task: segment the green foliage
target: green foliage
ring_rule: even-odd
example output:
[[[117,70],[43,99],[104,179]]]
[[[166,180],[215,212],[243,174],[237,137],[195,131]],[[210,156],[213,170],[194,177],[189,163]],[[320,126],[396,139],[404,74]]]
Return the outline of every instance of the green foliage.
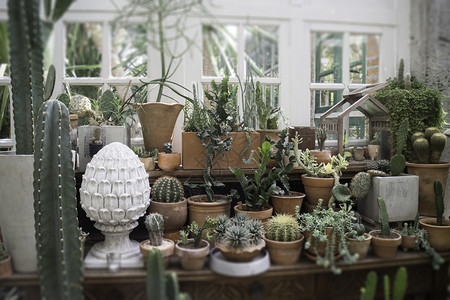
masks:
[[[373,271],[370,271],[367,275],[366,277],[365,286],[361,288],[361,293],[360,300],[373,300],[375,297],[377,284],[378,278],[377,273]]]
[[[279,191],[279,189],[276,185],[276,181],[281,170],[274,168],[270,169],[266,175],[267,165],[272,154],[273,150],[269,142],[265,141],[259,149],[259,160],[258,169],[255,170],[253,180],[249,180],[239,168],[230,168],[230,170],[237,178],[243,190],[245,197],[245,201],[248,210],[264,210],[268,205],[268,201],[271,195]],[[257,164],[258,161],[254,160]]]
[[[175,272],[172,272],[165,274],[164,271],[163,261],[161,253],[159,249],[152,249],[149,253],[146,264],[147,268],[146,283],[146,290],[147,300],[167,300],[190,299],[189,294],[180,294],[177,276]]]
[[[321,151],[323,150],[324,144],[326,140],[327,136],[326,129],[324,126],[321,126],[316,129],[316,137],[319,149]]]
[[[266,226],[266,238],[271,240],[278,241],[282,241],[287,242],[299,240],[301,236],[300,228],[298,223],[295,217],[290,215],[282,214],[277,214],[276,216],[272,216],[269,220]]]
[[[296,212],[296,216],[300,224],[300,228],[302,232],[309,231],[310,235],[305,242],[305,249],[312,247],[317,257],[316,263],[326,268],[330,268],[334,274],[341,274],[341,269],[335,265],[335,249],[337,249],[339,254],[341,254],[344,260],[347,264],[351,264],[357,261],[358,255],[353,255],[349,253],[347,241],[345,235],[352,227],[352,219],[354,212],[352,211],[350,206],[342,205],[340,210],[336,211],[332,208],[325,209],[321,207],[322,201],[320,198],[319,203],[312,213],[306,213],[300,214],[298,210]],[[318,250],[318,246],[320,242],[326,242],[325,255],[323,256],[319,255]],[[333,228],[330,238],[325,231],[330,227]]]
[[[375,93],[374,97],[386,106],[389,110],[390,114],[389,118],[390,122],[390,126],[394,143],[394,149],[397,149],[397,143],[400,127],[404,119],[409,120],[407,144],[402,153],[408,161],[413,161],[412,152],[413,147],[411,139],[412,134],[416,132],[422,132],[428,127],[436,127],[441,129],[445,123],[445,113],[443,109],[443,102],[444,96],[439,90],[426,87],[425,84],[413,80],[411,83],[411,90],[405,90],[403,80],[395,79],[389,79],[389,85],[381,90]]]
[[[434,181],[434,186],[435,201],[437,226],[442,226],[443,217],[444,209],[443,195],[442,184],[440,181]]]
[[[381,222],[381,232],[382,236],[386,236],[385,237],[390,235],[389,218],[386,208],[386,205],[384,200],[382,197],[378,197],[377,201],[379,209],[379,211]]]
[[[163,149],[165,153],[170,154],[172,153],[172,144],[170,143],[164,143],[163,145]]]
[[[397,271],[394,280],[394,284],[392,294],[392,300],[400,300],[404,299],[405,294],[407,286],[407,269],[404,267],[400,267]],[[365,286],[361,288],[361,293],[360,300],[371,300],[375,299],[378,277],[375,271],[370,271],[367,275],[366,279]],[[389,300],[391,295],[389,278],[388,275],[383,275],[383,283],[384,299]]]
[[[143,147],[133,147],[132,151],[133,150],[139,158],[152,158],[155,163],[157,161],[158,153],[158,149],[156,148],[152,149],[152,151],[148,151]]]
[[[348,237],[352,238],[362,241],[366,240],[365,239],[365,235],[364,237],[365,231],[365,227],[362,223],[361,220],[361,216],[357,213],[355,213],[356,218],[356,222],[352,223],[351,227],[348,232]]]
[[[162,215],[158,213],[152,213],[148,215],[147,215],[144,222],[145,225],[149,235],[149,240],[151,245],[155,246],[159,246],[162,244],[164,228],[164,219]]]
[[[405,168],[406,164],[406,162],[405,157],[401,154],[395,154],[391,159],[390,165],[391,169],[391,172],[393,176],[397,176],[401,174]]]
[[[168,203],[179,202],[183,200],[184,196],[184,191],[182,183],[176,178],[171,176],[163,176],[158,178],[153,185],[151,192],[152,196],[152,200],[158,202],[164,202]]]
[[[425,130],[425,133],[419,132],[414,134],[411,139],[415,152],[414,152],[419,162],[424,164],[431,163],[439,163],[441,156],[446,144],[447,138],[445,134],[441,133],[439,129],[435,127],[430,127]]]
[[[350,189],[349,189],[347,185],[339,184],[337,185],[335,185],[332,189],[332,194],[335,200],[336,200],[342,203],[349,202],[351,202],[352,193]]]
[[[216,227],[218,221],[208,216],[205,221],[203,225],[200,227],[197,222],[193,221],[190,225],[187,226],[187,230],[180,230],[180,238],[182,246],[187,244],[187,236],[191,233],[193,237],[194,241],[194,247],[199,249],[202,238],[203,231],[207,232],[206,233],[206,239],[209,240],[212,238],[212,234],[214,231]]]
[[[351,180],[350,185],[350,189],[353,197],[357,199],[362,199],[369,193],[371,186],[371,177],[369,173],[365,172],[358,172]]]
[[[278,180],[280,181],[282,190],[284,195],[290,195],[290,190],[289,179],[288,175],[291,171],[294,165],[295,159],[293,150],[294,144],[289,141],[289,132],[287,127],[280,132],[276,134],[280,139],[275,143],[272,141],[270,142],[276,150],[271,158],[276,161],[276,168],[280,170],[278,174]],[[287,164],[284,163],[284,157],[288,157],[289,159]]]
[[[183,130],[186,132],[201,132],[204,128],[208,128],[210,126],[209,122],[209,118],[206,107],[205,107],[204,103],[199,100],[198,86],[194,82],[193,87],[193,97],[192,101],[186,101],[184,109],[184,121]]]
[[[34,169],[34,198],[36,245],[38,256],[38,266],[41,291],[41,297],[48,299],[83,299],[82,280],[83,276],[82,267],[81,232],[78,226],[75,181],[72,159],[68,110],[59,100],[47,100],[43,105],[37,118],[37,124],[35,138]]]
[[[239,213],[229,219],[224,216],[218,218],[216,227],[214,233],[217,242],[230,248],[237,249],[242,249],[256,245],[259,245],[263,237],[264,233],[261,221],[252,219],[246,213]]]

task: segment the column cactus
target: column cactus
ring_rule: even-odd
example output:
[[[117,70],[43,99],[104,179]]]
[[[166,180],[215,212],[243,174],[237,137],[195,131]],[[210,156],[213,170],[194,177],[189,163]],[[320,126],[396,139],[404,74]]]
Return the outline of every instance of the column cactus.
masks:
[[[378,204],[381,222],[381,235],[385,237],[390,235],[389,218],[387,211],[385,202],[383,198],[382,197],[378,197]]]
[[[438,226],[442,226],[444,210],[443,194],[442,185],[440,181],[434,181],[434,191],[435,197],[436,217],[436,223]]]
[[[444,134],[440,132],[438,128],[430,127],[425,130],[425,133],[415,133],[412,138],[413,146],[419,162],[422,163],[440,163],[440,158],[445,147],[446,142],[447,138]]]
[[[168,176],[162,176],[156,180],[152,188],[152,200],[158,202],[164,202],[168,203],[179,202],[183,200],[184,196],[184,191],[182,183],[178,179],[174,177]]]
[[[149,236],[150,245],[156,246],[160,246],[162,243],[163,239],[164,223],[164,219],[162,215],[158,213],[152,213],[147,216],[146,217],[144,222],[147,230],[148,230]]]
[[[42,298],[49,299],[83,299],[82,282],[83,275],[82,268],[81,233],[78,227],[75,181],[72,159],[68,111],[64,104],[56,100],[48,100],[42,106],[37,118],[35,138],[34,171],[34,197],[36,244],[38,255],[38,268]]]

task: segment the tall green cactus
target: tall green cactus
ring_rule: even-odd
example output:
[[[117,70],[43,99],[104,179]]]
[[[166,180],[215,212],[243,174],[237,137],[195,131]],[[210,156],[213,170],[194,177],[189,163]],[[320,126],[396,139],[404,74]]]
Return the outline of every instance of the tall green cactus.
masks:
[[[443,196],[442,185],[440,181],[434,181],[435,204],[436,210],[436,222],[438,226],[442,226],[443,219],[444,207]]]
[[[188,300],[190,299],[189,295],[184,293],[180,294],[179,289],[177,277],[176,273],[172,272],[164,275],[164,268],[161,253],[157,248],[150,250],[147,261],[147,266],[146,289],[147,300]]]
[[[361,293],[360,300],[371,300],[375,298],[377,283],[378,277],[376,272],[372,271],[370,271],[367,275],[366,277],[365,286],[361,288]]]
[[[382,236],[390,236],[389,217],[387,213],[386,206],[384,199],[382,197],[378,197],[378,202],[379,212],[381,220],[381,232]]]
[[[182,183],[176,178],[171,176],[162,176],[156,180],[152,188],[152,200],[158,202],[164,202],[169,203],[182,201],[184,197],[184,191]]]
[[[36,244],[38,255],[38,268],[42,297],[46,299],[83,299],[82,280],[83,276],[81,243],[77,217],[75,179],[72,160],[68,111],[64,104],[56,100],[48,100],[42,106],[37,118],[35,140],[36,147],[34,157],[34,197]]]
[[[147,215],[144,222],[149,234],[149,240],[151,245],[155,246],[159,246],[162,244],[164,227],[164,219],[162,215],[158,213],[152,213],[148,215]]]
[[[8,0],[9,35],[10,49],[10,63],[15,132],[16,138],[16,154],[33,154],[33,116],[36,116],[43,101],[43,50],[41,41],[39,12],[40,0],[34,0],[28,1],[24,0]]]
[[[400,267],[397,271],[394,280],[392,295],[392,300],[400,300],[404,299],[405,294],[407,286],[407,271],[405,267]],[[365,286],[361,288],[360,300],[371,300],[375,299],[378,277],[375,271],[370,271],[367,275],[366,279]],[[384,299],[389,300],[391,292],[390,289],[390,283],[388,275],[383,275],[383,285]]]

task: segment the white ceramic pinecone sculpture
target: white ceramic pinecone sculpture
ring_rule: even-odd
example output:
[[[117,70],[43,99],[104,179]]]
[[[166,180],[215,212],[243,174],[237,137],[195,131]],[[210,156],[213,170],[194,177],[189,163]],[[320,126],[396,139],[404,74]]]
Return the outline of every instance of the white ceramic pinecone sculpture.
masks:
[[[102,148],[95,156],[87,166],[82,181],[80,192],[81,205],[90,219],[96,222],[95,227],[102,231],[109,232],[120,232],[124,230],[131,230],[137,226],[137,220],[145,213],[150,201],[150,188],[148,179],[148,175],[138,157],[130,148],[120,143],[112,143]]]

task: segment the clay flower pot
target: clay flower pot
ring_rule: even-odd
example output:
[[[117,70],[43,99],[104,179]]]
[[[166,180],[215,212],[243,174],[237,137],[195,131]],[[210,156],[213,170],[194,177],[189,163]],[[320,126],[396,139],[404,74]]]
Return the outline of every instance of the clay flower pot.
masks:
[[[139,159],[144,165],[144,167],[147,172],[155,169],[155,163],[151,157],[147,157],[145,158],[139,157]]]
[[[202,240],[200,244],[200,248],[194,248],[194,240],[189,238],[187,246],[181,245],[179,241],[175,246],[175,254],[180,257],[180,261],[183,269],[188,270],[198,270],[202,269],[205,263],[206,258],[209,253],[210,247],[209,243],[205,240]]]
[[[239,213],[243,213],[247,214],[250,218],[256,220],[260,220],[262,223],[264,225],[272,215],[273,211],[273,207],[269,206],[268,208],[264,210],[258,211],[247,210],[247,208],[246,204],[241,203],[234,206],[234,210],[235,214]]]
[[[265,238],[266,247],[269,252],[271,261],[275,264],[286,265],[295,264],[299,260],[303,246],[304,242],[304,237],[302,234],[300,239],[295,241],[287,242],[276,241]]]
[[[398,246],[401,244],[401,240],[402,238],[400,234],[392,231],[389,237],[381,237],[381,230],[373,230],[368,233],[372,236],[372,241],[373,249],[375,256],[383,258],[391,258],[396,255]]]
[[[169,260],[169,257],[173,254],[174,250],[174,243],[172,240],[164,238],[162,244],[159,246],[155,246],[151,245],[149,239],[145,240],[140,243],[140,251],[141,253],[144,257],[144,266],[146,266],[149,252],[153,249],[159,249],[161,253],[163,259],[164,267],[167,268]]]
[[[416,236],[414,235],[402,235],[401,246],[403,251],[406,252],[410,249],[417,250],[419,245],[416,241]]]
[[[7,258],[3,260],[0,261],[0,279],[8,277],[8,276],[12,275],[12,267],[11,256],[7,256]]]
[[[302,174],[302,182],[304,186],[305,190],[306,198],[309,204],[314,205],[312,206],[317,206],[319,199],[323,199],[322,206],[328,206],[329,200],[332,195],[332,189],[334,185],[334,178],[330,177],[328,178],[324,178],[312,177],[306,174]]]
[[[272,195],[271,198],[272,203],[274,211],[279,214],[284,214],[295,215],[295,209],[297,205],[301,209],[302,204],[305,197],[305,194],[300,192],[290,192],[290,195]]]
[[[189,215],[189,222],[190,224],[194,221],[198,223],[199,227],[203,225],[208,215],[212,218],[215,218],[221,215],[230,216],[231,200],[223,201],[218,201],[225,196],[216,194],[214,197],[214,202],[207,202],[207,195],[198,195],[187,198]]]
[[[250,261],[259,254],[266,244],[264,240],[260,240],[262,241],[257,245],[252,246],[241,249],[238,249],[230,248],[226,246],[216,242],[215,247],[220,250],[223,255],[227,260],[235,262],[248,262]]]
[[[436,218],[425,218],[419,220],[422,227],[427,231],[428,235],[428,240],[431,246],[437,251],[445,251],[450,250],[450,220],[443,220],[443,226],[436,226]]]
[[[321,256],[325,256],[326,252],[327,243],[331,243],[332,237],[333,227],[327,227],[326,229],[326,233],[328,241],[328,242],[324,241],[320,242],[318,242],[317,247],[317,253]],[[315,248],[316,241],[314,237],[311,237],[311,245],[308,249],[304,249],[306,250],[307,257],[313,260],[315,260],[314,258],[316,255],[314,248]],[[307,241],[312,233],[310,231],[306,231],[304,232],[305,240]],[[335,255],[339,254],[338,253],[338,249],[339,248],[335,247]]]
[[[171,153],[158,153],[158,166],[161,170],[169,172],[178,169],[181,163],[181,153],[175,152]]]
[[[366,257],[371,243],[372,237],[372,236],[366,233],[364,233],[364,235],[365,239],[361,241],[357,239],[348,237],[348,233],[346,234],[346,238],[348,241],[348,246],[349,252],[352,254],[356,254],[356,252],[359,256],[358,260],[359,259],[362,259]]]
[[[150,213],[158,213],[164,216],[164,232],[167,233],[178,231],[186,224],[188,210],[187,205],[187,201],[184,197],[183,200],[179,202],[159,202],[151,200],[149,210]]]
[[[317,163],[322,163],[326,164],[330,162],[331,162],[331,150],[326,149],[326,150],[319,151],[321,150],[310,150],[310,154],[316,158]]]

